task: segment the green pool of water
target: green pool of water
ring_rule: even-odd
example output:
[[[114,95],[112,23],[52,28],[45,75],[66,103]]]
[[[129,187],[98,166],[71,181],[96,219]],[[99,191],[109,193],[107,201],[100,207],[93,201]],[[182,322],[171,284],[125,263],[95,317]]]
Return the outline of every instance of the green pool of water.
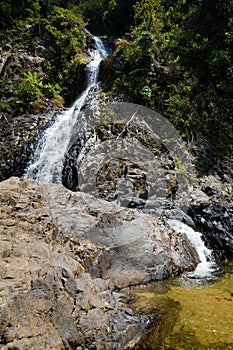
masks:
[[[134,304],[135,310],[145,313],[153,311],[158,315],[158,323],[152,331],[147,336],[140,345],[138,349],[178,350],[233,350],[233,263],[231,262],[222,267],[223,272],[216,277],[214,281],[192,280],[184,278],[176,280],[153,284],[146,288],[140,288],[133,290],[137,298]]]

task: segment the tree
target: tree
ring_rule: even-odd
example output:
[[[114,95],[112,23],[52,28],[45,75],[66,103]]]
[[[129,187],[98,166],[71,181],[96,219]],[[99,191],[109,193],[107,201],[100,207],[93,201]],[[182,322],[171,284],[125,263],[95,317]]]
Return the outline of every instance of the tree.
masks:
[[[133,8],[134,8],[135,16],[134,16],[136,24],[138,24],[141,30],[149,31],[153,33],[161,29],[163,23],[162,19],[163,15],[163,8],[160,0],[140,0],[142,1],[137,1]]]
[[[33,20],[38,19],[40,11],[40,9],[39,0],[9,0],[8,2],[4,1],[0,1],[0,10],[2,18],[1,24],[0,26],[0,30],[14,26],[19,20],[26,20],[30,19]]]

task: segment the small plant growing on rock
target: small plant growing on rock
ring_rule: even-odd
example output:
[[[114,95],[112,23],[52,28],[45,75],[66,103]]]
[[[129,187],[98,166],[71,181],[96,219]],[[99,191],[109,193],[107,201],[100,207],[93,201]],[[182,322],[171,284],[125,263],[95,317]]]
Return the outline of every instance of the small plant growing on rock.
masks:
[[[25,107],[30,108],[36,106],[36,111],[41,103],[43,98],[47,98],[51,99],[55,101],[59,101],[59,104],[62,104],[62,100],[59,94],[61,90],[58,84],[54,84],[48,83],[44,85],[43,78],[38,77],[37,72],[28,72],[24,73],[23,77],[20,82],[20,83],[16,85],[13,92],[14,98],[16,98],[21,108],[25,109]]]
[[[24,75],[20,83],[15,86],[14,91],[14,96],[18,98],[24,104],[38,100],[42,95],[42,88],[43,86],[42,79],[37,77],[37,73],[36,72],[32,73],[30,72],[26,72],[28,73],[24,73]]]

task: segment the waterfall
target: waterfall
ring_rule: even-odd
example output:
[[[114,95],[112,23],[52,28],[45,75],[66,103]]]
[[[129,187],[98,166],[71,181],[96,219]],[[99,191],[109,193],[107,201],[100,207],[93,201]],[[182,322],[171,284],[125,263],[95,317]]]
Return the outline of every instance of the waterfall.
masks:
[[[108,55],[108,53],[100,38],[94,37],[96,49],[92,53],[92,59],[86,68],[86,88],[74,103],[71,108],[59,114],[56,119],[53,125],[47,129],[37,145],[34,156],[27,169],[25,175],[26,177],[38,180],[42,182],[55,183],[62,183],[62,178],[63,160],[69,144],[73,128],[76,122],[81,109],[83,106],[90,90],[93,87],[97,84],[99,71],[100,62]]]
[[[211,250],[206,247],[201,237],[201,233],[193,230],[192,228],[178,220],[169,220],[169,226],[176,231],[185,234],[191,244],[196,250],[200,260],[200,262],[197,266],[194,272],[188,274],[188,277],[199,278],[206,278],[211,277],[213,272],[216,271],[216,265],[212,256],[212,254]]]

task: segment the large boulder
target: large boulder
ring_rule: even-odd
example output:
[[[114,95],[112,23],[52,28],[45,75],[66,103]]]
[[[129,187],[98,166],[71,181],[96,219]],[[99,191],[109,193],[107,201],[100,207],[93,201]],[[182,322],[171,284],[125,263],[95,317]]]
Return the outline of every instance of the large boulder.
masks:
[[[111,282],[92,277],[88,273],[84,273],[85,259],[91,259],[90,254],[99,249],[89,243],[81,240],[69,241],[67,232],[72,231],[73,217],[69,219],[66,212],[66,199],[69,200],[69,193],[59,186],[52,186],[57,196],[59,187],[61,196],[59,201],[64,213],[64,236],[62,228],[53,216],[55,203],[50,202],[51,198],[46,189],[49,185],[39,184],[33,181],[21,180],[14,178],[1,183],[0,258],[0,339],[1,349],[71,349],[75,348],[86,349],[124,349],[137,342],[148,325],[150,319],[137,315],[133,315],[132,311],[123,306],[127,299],[124,294],[114,291],[114,286]],[[80,229],[93,217],[84,211],[84,219],[76,217],[76,225],[80,221]]]
[[[73,256],[76,260],[81,262],[89,272],[96,276],[111,280],[118,287],[127,287],[131,285],[144,283],[177,275],[183,271],[192,270],[198,261],[196,254],[185,237],[171,229],[164,219],[160,219],[156,216],[141,213],[132,209],[126,209],[115,202],[110,203],[81,192],[72,192],[59,185],[39,183],[33,180],[13,178],[0,184],[2,200],[6,204],[7,216],[3,221],[4,230],[9,230],[9,221],[11,228],[24,226],[33,233],[36,239],[44,239],[57,242]],[[51,228],[48,234],[48,224]],[[83,246],[87,247],[83,252]]]
[[[126,295],[119,292],[119,288],[169,277],[194,268],[198,262],[197,255],[184,236],[169,228],[165,220],[160,220],[152,215],[140,213],[132,209],[126,209],[83,193],[73,193],[59,185],[45,184],[21,178],[12,178],[0,183],[1,203],[0,238],[0,296],[0,343],[2,349],[73,349],[124,349],[134,347],[150,322],[148,318],[133,314],[130,309],[125,308]]]

